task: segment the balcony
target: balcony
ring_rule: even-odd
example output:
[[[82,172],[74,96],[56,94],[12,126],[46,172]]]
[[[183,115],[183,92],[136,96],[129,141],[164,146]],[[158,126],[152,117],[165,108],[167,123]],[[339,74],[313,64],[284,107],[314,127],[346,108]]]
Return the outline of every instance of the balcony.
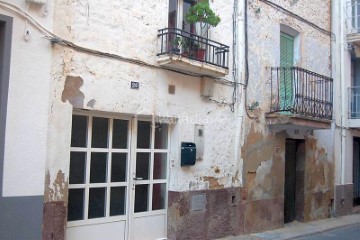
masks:
[[[270,87],[271,89],[270,96],[270,109],[266,116],[267,123],[271,126],[286,130],[290,128],[311,130],[314,129],[326,129],[330,127],[333,111],[333,79],[298,67],[271,67]]]
[[[348,97],[349,95],[349,123],[348,123],[350,128],[360,128],[360,86],[355,86],[357,87],[350,87]]]
[[[347,23],[348,29],[347,36],[347,40],[349,43],[353,43],[359,46],[360,46],[360,1],[354,0],[349,0],[351,1],[347,1],[346,8]]]
[[[184,72],[187,72],[204,76],[222,77],[228,74],[229,70],[229,46],[208,39],[176,28],[166,28],[158,31],[158,35],[160,51],[157,55],[158,59],[157,60],[159,64],[168,68]]]

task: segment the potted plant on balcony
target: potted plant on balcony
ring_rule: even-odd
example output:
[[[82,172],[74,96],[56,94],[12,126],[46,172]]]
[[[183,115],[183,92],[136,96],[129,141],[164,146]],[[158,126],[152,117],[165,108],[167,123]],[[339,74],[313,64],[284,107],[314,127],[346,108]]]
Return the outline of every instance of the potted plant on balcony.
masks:
[[[178,36],[172,41],[171,46],[172,46],[171,49],[172,52],[178,54],[181,52],[181,55],[188,57],[195,58],[197,58],[197,53],[199,46],[199,45],[195,39],[187,37]]]
[[[171,51],[175,53],[180,53],[180,50],[184,43],[184,41],[182,37],[181,36],[177,36],[171,43]]]
[[[209,1],[207,0],[200,0],[200,1],[190,8],[185,17],[187,22],[191,24],[191,23],[194,24],[199,23],[200,33],[199,35],[203,38],[206,39],[208,38],[208,32],[210,28],[211,27],[215,27],[219,24],[221,20],[219,16],[210,8]],[[197,58],[200,60],[204,60],[205,55],[206,51],[205,44],[202,40],[199,47],[198,45],[197,54]]]

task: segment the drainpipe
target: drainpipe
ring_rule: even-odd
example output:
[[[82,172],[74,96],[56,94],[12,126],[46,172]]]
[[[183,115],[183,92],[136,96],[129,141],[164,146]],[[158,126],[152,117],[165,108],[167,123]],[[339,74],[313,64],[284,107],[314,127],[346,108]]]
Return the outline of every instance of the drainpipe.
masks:
[[[336,129],[340,128],[340,154],[335,154],[335,161],[338,162],[335,166],[340,167],[334,169],[339,173],[335,175],[336,177],[334,189],[335,195],[334,210],[335,216],[336,214],[339,201],[343,204],[344,198],[344,191],[343,187],[340,187],[341,191],[338,196],[341,196],[340,199],[336,199],[336,185],[345,185],[345,172],[346,142],[346,135],[344,129],[344,125],[346,122],[346,111],[343,107],[347,107],[347,97],[345,79],[344,63],[345,57],[345,48],[347,43],[344,38],[345,34],[345,15],[344,17],[345,2],[343,1],[332,0],[331,4],[333,16],[332,21],[333,31],[337,34],[335,43],[333,43],[332,47],[336,52],[336,54],[333,54],[335,65],[335,69],[333,69],[333,76],[336,78],[334,83],[338,83],[338,85],[334,85],[335,89],[340,89],[334,93],[334,97],[340,103],[336,106],[340,111],[340,116],[335,116],[334,135]],[[340,156],[340,160],[336,161],[336,156]]]
[[[341,72],[337,70],[339,70],[339,64],[340,64],[338,56],[341,50],[337,46],[337,42],[338,38],[331,41],[331,68],[332,66],[331,73],[332,77],[334,81],[333,84],[333,117],[334,121],[331,127],[333,143],[332,143],[335,147],[336,143],[336,132],[338,124],[337,104],[338,96],[337,91],[335,94],[335,89],[337,89],[337,85],[338,83],[337,79],[341,79]],[[339,37],[339,24],[338,24],[340,16],[338,11],[340,4],[337,0],[331,0],[331,31],[336,34],[337,37]],[[330,208],[330,216],[333,217],[335,216],[336,208],[336,204],[333,203],[336,201],[336,192],[337,172],[334,173],[335,180],[334,178],[334,193],[335,193],[334,197],[329,204]],[[338,165],[336,160],[338,155],[336,148],[333,148],[333,155],[335,163],[335,166]],[[335,167],[335,172],[338,169]],[[340,158],[341,156],[341,150],[340,151]],[[341,149],[341,143],[339,148]]]
[[[340,71],[340,82],[341,104],[341,125],[340,123],[341,131],[341,170],[340,183],[342,186],[345,182],[345,169],[344,165],[345,155],[346,141],[344,130],[344,123],[346,122],[346,118],[345,114],[346,112],[343,108],[347,106],[346,101],[346,97],[347,95],[345,91],[346,91],[345,84],[345,74],[344,67],[345,53],[344,49],[347,43],[343,40],[345,40],[344,27],[345,21],[343,12],[345,8],[344,1],[339,1],[340,3],[340,7],[339,12],[341,21],[340,22],[340,35],[339,37],[341,42],[340,47],[340,63],[339,67]],[[342,192],[342,199],[343,197],[343,190]]]
[[[240,79],[243,78],[243,73],[242,68],[239,68],[239,66],[243,66],[244,58],[244,53],[243,49],[244,43],[244,35],[243,37],[244,28],[243,24],[238,24],[244,19],[243,15],[244,13],[243,9],[244,9],[243,1],[234,0],[233,19],[234,34],[233,45],[233,50],[235,55],[234,59],[235,63],[233,64],[234,68],[233,70],[234,78],[236,85],[235,113],[236,122],[235,143],[235,164],[234,168],[238,173],[238,174],[242,173],[243,162],[242,164],[241,159],[242,129],[244,114],[244,99],[243,95],[240,91],[242,88],[240,84],[241,83]],[[238,180],[241,180],[240,185],[243,185],[242,178]]]

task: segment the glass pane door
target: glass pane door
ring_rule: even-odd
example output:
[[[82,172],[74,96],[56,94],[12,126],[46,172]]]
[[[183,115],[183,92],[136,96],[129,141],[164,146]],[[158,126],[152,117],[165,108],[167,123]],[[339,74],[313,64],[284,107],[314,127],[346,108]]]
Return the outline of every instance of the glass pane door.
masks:
[[[168,125],[164,124],[153,124],[149,121],[138,121],[136,129],[136,146],[134,163],[133,182],[133,200],[132,204],[133,208],[133,239],[154,239],[162,237],[166,237],[166,219],[167,189],[168,149]],[[145,230],[148,236],[135,230],[140,228]]]

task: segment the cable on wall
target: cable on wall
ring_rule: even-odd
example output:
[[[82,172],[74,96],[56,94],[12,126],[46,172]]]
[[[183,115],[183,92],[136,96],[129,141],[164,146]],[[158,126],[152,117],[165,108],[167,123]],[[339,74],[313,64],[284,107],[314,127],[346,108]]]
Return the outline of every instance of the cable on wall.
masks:
[[[247,106],[248,97],[247,93],[247,89],[249,78],[248,54],[248,16],[247,12],[248,8],[248,0],[245,0],[245,18],[244,22],[245,28],[244,27],[245,45],[245,87],[244,85],[245,91],[245,111],[248,117],[252,119],[257,119],[258,121],[258,117],[250,116],[248,107]],[[336,37],[334,33],[323,28],[322,28],[314,23],[290,11],[279,5],[268,0],[258,0],[260,1],[278,10],[279,10],[292,17],[312,27],[318,31],[332,38],[333,39],[337,38]]]
[[[288,15],[297,19],[300,21],[305,23],[310,26],[326,35],[330,36],[335,38],[335,34],[330,31],[327,30],[306,19],[290,11],[279,5],[268,0],[258,0],[274,8],[283,12]]]
[[[229,80],[224,78],[218,78],[206,75],[195,74],[184,71],[177,70],[169,68],[148,63],[144,61],[132,58],[128,58],[120,55],[101,51],[88,48],[80,46],[70,41],[66,40],[55,34],[50,31],[36,20],[29,14],[25,11],[19,7],[11,3],[0,0],[0,7],[8,11],[16,14],[22,17],[31,24],[35,27],[42,33],[44,38],[48,39],[53,45],[55,44],[71,48],[77,51],[103,57],[114,59],[121,61],[146,67],[165,70],[176,73],[194,77],[202,77],[204,76],[212,79],[218,84],[229,86],[235,86],[239,84],[234,81]],[[215,101],[222,104],[228,105],[225,102]]]
[[[237,31],[237,8],[238,4],[237,0],[234,0],[233,9],[232,19],[233,29],[232,28],[233,34],[233,40],[232,63],[232,74],[233,82],[236,82],[237,76],[237,68],[236,55],[236,51]],[[234,83],[232,97],[232,102],[230,106],[231,111],[234,113],[235,111],[235,106],[237,99],[237,85],[235,84]]]
[[[252,116],[249,114],[249,110],[247,107],[248,96],[247,95],[247,89],[249,78],[249,73],[248,54],[248,0],[245,0],[244,9],[244,36],[245,44],[244,42],[245,48],[245,85],[244,83],[245,94],[244,98],[245,110],[247,117],[254,120],[258,120],[258,117],[254,116]]]

